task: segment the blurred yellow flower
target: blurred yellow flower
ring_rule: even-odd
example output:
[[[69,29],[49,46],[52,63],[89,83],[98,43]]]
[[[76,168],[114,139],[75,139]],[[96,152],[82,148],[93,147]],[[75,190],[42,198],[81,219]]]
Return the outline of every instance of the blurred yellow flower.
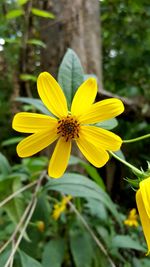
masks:
[[[68,111],[66,99],[62,89],[54,78],[48,72],[44,72],[39,75],[37,82],[37,86],[39,95],[44,104],[47,108],[55,117],[41,114],[22,112],[16,114],[13,120],[12,126],[16,131],[26,133],[31,133],[31,135],[21,141],[17,147],[17,153],[22,158],[31,156],[35,154],[48,146],[58,139],[57,143],[49,163],[48,172],[49,176],[55,178],[61,177],[65,171],[67,167],[71,150],[72,142],[74,140],[80,150],[90,163],[97,167],[102,167],[109,159],[109,155],[107,151],[115,151],[119,150],[122,143],[121,138],[114,133],[90,124],[95,124],[115,117],[124,111],[123,103],[118,99],[112,98],[94,103],[97,92],[97,84],[95,78],[90,78],[83,82],[76,92],[71,105],[71,111]]]
[[[44,232],[45,228],[45,223],[42,221],[37,221],[36,224],[37,227],[40,232]]]
[[[135,208],[133,208],[129,213],[129,214],[126,220],[124,220],[124,224],[130,227],[134,226],[137,227],[139,225],[138,220],[138,215]]]
[[[62,199],[62,201],[54,205],[54,210],[52,216],[56,221],[65,210],[66,210],[68,202],[72,199],[72,196],[68,195],[69,196],[64,196]]]
[[[140,187],[136,193],[136,200],[139,213],[143,230],[145,238],[147,243],[148,249],[147,256],[150,252],[150,177],[149,177],[140,182],[139,187]]]

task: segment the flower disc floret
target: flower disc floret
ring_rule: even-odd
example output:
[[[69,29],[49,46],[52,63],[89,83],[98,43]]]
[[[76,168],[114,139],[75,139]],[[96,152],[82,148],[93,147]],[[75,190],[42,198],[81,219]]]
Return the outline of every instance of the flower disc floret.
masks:
[[[79,133],[80,125],[77,120],[73,117],[69,115],[68,116],[58,121],[57,132],[58,135],[59,133],[59,136],[64,137],[66,141],[79,138]]]

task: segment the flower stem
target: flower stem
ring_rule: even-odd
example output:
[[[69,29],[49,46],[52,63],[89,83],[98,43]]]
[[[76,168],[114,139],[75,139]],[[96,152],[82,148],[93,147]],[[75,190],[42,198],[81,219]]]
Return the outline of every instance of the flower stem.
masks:
[[[143,139],[150,138],[150,134],[148,134],[135,138],[127,140],[123,140],[123,143],[131,143],[143,140]]]
[[[114,153],[111,151],[108,152],[116,159],[125,165],[129,168],[133,170],[134,173],[141,176],[142,175],[143,175],[142,171],[141,171],[137,168],[125,160],[119,157]]]

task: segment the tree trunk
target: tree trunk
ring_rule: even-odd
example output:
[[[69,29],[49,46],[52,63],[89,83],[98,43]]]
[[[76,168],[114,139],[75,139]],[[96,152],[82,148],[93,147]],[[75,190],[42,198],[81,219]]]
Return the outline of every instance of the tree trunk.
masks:
[[[44,22],[42,18],[41,29],[41,34],[42,40],[47,44],[47,48],[42,50],[42,57],[41,59],[42,69],[50,72],[56,77],[58,68],[63,56],[68,48],[72,48],[76,52],[80,59],[85,72],[85,73],[90,74],[94,74],[98,77],[100,86],[102,83],[101,55],[100,30],[100,21],[99,0],[77,0],[73,1],[67,0],[55,0],[49,1],[47,0],[43,2],[43,9],[51,11],[56,17],[56,19],[51,21],[44,20]]]

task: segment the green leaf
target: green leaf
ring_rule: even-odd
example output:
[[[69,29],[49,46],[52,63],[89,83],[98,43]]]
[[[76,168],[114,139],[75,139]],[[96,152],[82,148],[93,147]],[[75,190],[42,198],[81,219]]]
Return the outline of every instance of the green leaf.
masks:
[[[1,143],[2,146],[8,146],[16,144],[22,140],[23,140],[24,137],[12,137],[14,138],[10,138],[6,140]]]
[[[113,152],[120,158],[124,160],[126,160],[124,155],[122,151],[120,150]]]
[[[0,185],[0,201],[2,201],[12,193],[12,184],[13,180],[8,176],[1,176]]]
[[[62,88],[66,96],[68,103],[69,107],[70,107],[73,97],[76,91],[81,84],[84,80],[84,73],[79,59],[75,52],[71,49],[68,49],[65,55],[59,68],[58,75],[58,81]]]
[[[93,178],[93,179],[101,188],[105,190],[105,185],[96,168],[91,165],[86,163],[86,162],[75,156],[71,155],[69,161],[69,165],[72,165],[79,164],[84,167],[84,168],[91,178]]]
[[[95,217],[99,218],[104,221],[106,222],[108,218],[108,217],[107,213],[106,208],[101,202],[97,205],[97,200],[90,198],[86,201],[88,202],[84,205],[89,209],[91,215],[95,216]]]
[[[23,5],[27,3],[29,0],[17,0],[17,2],[19,5]]]
[[[74,231],[74,229],[73,228],[71,232],[70,230],[70,245],[71,251],[75,264],[76,267],[89,267],[91,266],[92,258],[94,253],[93,248],[91,243],[91,239],[88,233],[82,230],[82,232],[80,231]]]
[[[9,19],[7,20],[12,19],[13,19],[18,17],[24,14],[24,11],[21,9],[16,9],[9,11],[6,15],[6,19]]]
[[[109,247],[111,241],[111,237],[109,232],[107,228],[106,229],[106,225],[105,227],[102,225],[100,225],[96,227],[96,229],[101,238],[106,246]],[[108,217],[105,219],[108,220]]]
[[[138,242],[137,240],[133,240],[130,236],[126,235],[117,235],[112,239],[112,243],[113,247],[122,248],[126,248],[133,249],[145,252],[145,248],[139,243]]]
[[[50,242],[45,245],[43,254],[42,259],[42,267],[46,267],[50,266],[55,267],[61,267],[64,258],[65,248],[65,243],[64,239],[60,238],[52,240]]]
[[[12,222],[16,225],[20,219],[23,213],[24,209],[24,204],[25,204],[24,200],[20,193],[20,195],[14,198],[6,204],[3,206],[3,210],[5,210],[9,217]],[[2,179],[0,182],[0,201],[2,201],[10,195],[16,192],[21,186],[21,181],[19,175],[17,178],[17,175],[12,175],[10,174]],[[24,237],[29,241],[27,234],[25,234]]]
[[[87,173],[103,190],[106,190],[105,184],[104,184],[103,180],[99,174],[96,168],[91,165],[85,163],[81,163],[81,164],[85,169]]]
[[[11,252],[11,248],[8,249],[10,250],[7,250],[0,254],[0,266],[3,266],[1,267],[5,266],[6,262],[7,261],[9,256]]]
[[[5,175],[8,175],[11,171],[11,167],[6,157],[1,153],[0,154],[0,172]]]
[[[24,158],[22,161],[23,167],[24,165],[30,174],[32,174],[33,172],[33,174],[42,170],[47,167],[48,163],[48,158],[43,156],[42,158],[42,156],[40,157]]]
[[[55,15],[50,12],[42,10],[36,8],[32,8],[31,10],[32,14],[36,15],[37,16],[41,16],[39,17],[54,19],[55,17]]]
[[[14,37],[8,38],[4,38],[4,39],[6,43],[15,44],[20,44],[21,40],[20,38],[16,37],[12,36]]]
[[[139,187],[139,179],[135,179],[125,178],[123,179],[128,182],[131,186],[138,189]]]
[[[138,259],[134,257],[133,260],[133,267],[149,267],[150,265],[150,261],[149,257],[146,257],[142,259],[140,259],[142,258]]]
[[[100,122],[96,124],[95,125],[95,126],[105,129],[110,130],[114,128],[118,125],[118,122],[116,118],[114,118],[112,119],[106,120],[102,122]]]
[[[39,262],[28,255],[24,252],[20,250],[19,249],[20,260],[21,258],[21,263],[22,265],[20,266],[25,267],[43,267]]]
[[[11,220],[16,224],[17,224],[21,217],[23,213],[24,209],[24,201],[20,194],[19,196],[18,196],[14,198],[5,205],[4,208],[6,211]],[[19,178],[15,178],[10,180],[12,181],[11,186],[10,188],[11,194],[15,192],[19,189],[21,188],[21,183]]]
[[[69,165],[75,165],[81,163],[86,163],[86,162],[82,160],[78,157],[71,155],[69,161]]]
[[[29,39],[27,43],[30,44],[38,46],[45,48],[46,48],[46,44],[42,41],[38,39]]]
[[[53,114],[51,114],[49,110],[44,106],[41,100],[37,99],[30,98],[26,97],[17,97],[16,100],[17,101],[29,104],[31,105],[44,114],[48,115],[53,116]]]
[[[33,75],[29,74],[21,74],[20,77],[21,80],[26,81],[31,81],[36,82],[37,81],[37,77]]]
[[[74,196],[88,198],[86,199],[92,198],[97,200],[97,204],[100,202],[102,202],[113,215],[118,223],[119,223],[121,227],[122,225],[119,214],[117,211],[115,206],[111,200],[108,194],[97,185],[97,184],[86,177],[85,176],[73,173],[66,173],[62,178],[57,180],[51,179],[48,182],[45,188],[46,189],[55,190],[64,193]]]

